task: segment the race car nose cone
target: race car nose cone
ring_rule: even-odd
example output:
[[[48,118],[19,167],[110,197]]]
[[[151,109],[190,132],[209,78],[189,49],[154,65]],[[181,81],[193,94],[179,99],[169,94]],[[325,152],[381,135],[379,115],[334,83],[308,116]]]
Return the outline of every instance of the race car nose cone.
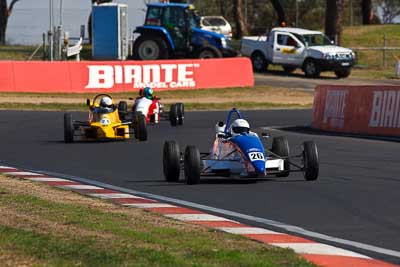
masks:
[[[253,164],[255,171],[259,174],[264,174],[265,172],[265,161],[261,160],[257,160],[259,161],[254,161]]]

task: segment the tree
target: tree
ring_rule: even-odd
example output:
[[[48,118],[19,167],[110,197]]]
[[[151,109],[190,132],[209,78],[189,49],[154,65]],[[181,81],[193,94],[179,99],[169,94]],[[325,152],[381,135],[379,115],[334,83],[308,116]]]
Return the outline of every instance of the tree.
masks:
[[[325,13],[325,32],[328,37],[332,40],[336,40],[337,44],[339,44],[340,46],[342,35],[342,26],[343,14],[344,0],[327,0],[326,8]]]
[[[362,24],[367,25],[372,23],[373,15],[374,15],[373,12],[372,0],[363,0],[361,1],[362,19]]]
[[[385,24],[389,23],[393,23],[395,18],[400,15],[400,0],[378,0],[378,7],[381,9],[382,13],[382,22]]]
[[[282,26],[284,21],[285,25],[287,23],[285,19],[285,13],[280,1],[278,0],[271,0],[271,2],[275,11],[277,15],[277,22],[279,26]]]
[[[8,21],[9,18],[15,5],[19,0],[13,0],[11,1],[9,7],[7,4],[7,0],[0,0],[0,45],[5,45],[6,39],[6,32]]]
[[[247,26],[244,19],[243,10],[243,0],[233,0],[233,4],[234,18],[236,26],[236,38],[240,39],[242,36],[247,35]]]

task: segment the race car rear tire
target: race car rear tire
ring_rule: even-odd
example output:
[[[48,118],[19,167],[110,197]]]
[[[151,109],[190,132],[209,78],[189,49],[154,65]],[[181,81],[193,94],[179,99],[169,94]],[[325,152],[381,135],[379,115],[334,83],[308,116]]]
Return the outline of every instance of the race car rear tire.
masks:
[[[170,111],[169,116],[170,122],[172,126],[177,126],[178,124],[179,119],[178,114],[178,108],[176,104],[172,104],[170,108]]]
[[[200,164],[200,154],[198,149],[194,146],[187,146],[185,150],[184,159],[184,168],[185,180],[186,184],[192,185],[194,184],[198,184],[200,180],[201,165]]]
[[[120,101],[118,104],[118,111],[119,117],[121,121],[124,120],[125,120],[125,116],[127,112],[128,106],[127,107],[127,102],[125,101]]]
[[[319,164],[318,153],[316,144],[312,141],[307,141],[303,143],[303,159],[304,165],[303,169],[304,175],[305,180],[310,181],[316,180],[318,178],[319,170]]]
[[[177,108],[178,120],[178,125],[183,125],[184,121],[184,104],[182,103],[176,103]]]
[[[175,182],[179,180],[180,170],[180,153],[178,144],[174,141],[167,141],[164,143],[163,154],[163,171],[166,181],[171,182]]]
[[[64,139],[65,143],[72,143],[74,140],[74,126],[72,118],[72,115],[69,113],[65,113],[64,116]]]
[[[289,149],[289,144],[287,138],[284,136],[281,136],[273,138],[272,147],[271,151],[281,157],[285,157],[283,158],[289,157],[290,154]],[[284,171],[283,171],[275,176],[280,177],[288,177],[290,173],[290,164],[288,159],[284,159]]]
[[[146,141],[147,139],[147,130],[146,119],[144,115],[140,112],[136,115],[135,138],[139,140],[140,141]]]

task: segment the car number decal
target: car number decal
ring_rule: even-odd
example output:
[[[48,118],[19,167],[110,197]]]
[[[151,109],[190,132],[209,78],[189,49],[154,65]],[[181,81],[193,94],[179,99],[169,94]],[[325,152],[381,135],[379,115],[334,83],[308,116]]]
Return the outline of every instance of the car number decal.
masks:
[[[261,152],[252,152],[248,154],[251,161],[264,160],[264,154]]]

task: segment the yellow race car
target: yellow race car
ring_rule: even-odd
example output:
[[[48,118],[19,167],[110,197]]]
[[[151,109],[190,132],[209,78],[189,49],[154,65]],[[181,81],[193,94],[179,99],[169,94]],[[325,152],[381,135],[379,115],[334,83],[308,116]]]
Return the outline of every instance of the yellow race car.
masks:
[[[147,141],[147,132],[146,119],[143,114],[139,113],[133,116],[130,121],[121,119],[120,115],[126,108],[126,102],[122,101],[116,106],[111,96],[106,94],[98,94],[93,100],[87,99],[86,103],[89,108],[88,121],[76,121],[72,119],[72,114],[68,113],[64,113],[64,139],[65,143],[70,143],[74,142],[74,136],[80,136],[83,141],[108,140],[126,140],[131,138],[132,134],[139,141]]]

